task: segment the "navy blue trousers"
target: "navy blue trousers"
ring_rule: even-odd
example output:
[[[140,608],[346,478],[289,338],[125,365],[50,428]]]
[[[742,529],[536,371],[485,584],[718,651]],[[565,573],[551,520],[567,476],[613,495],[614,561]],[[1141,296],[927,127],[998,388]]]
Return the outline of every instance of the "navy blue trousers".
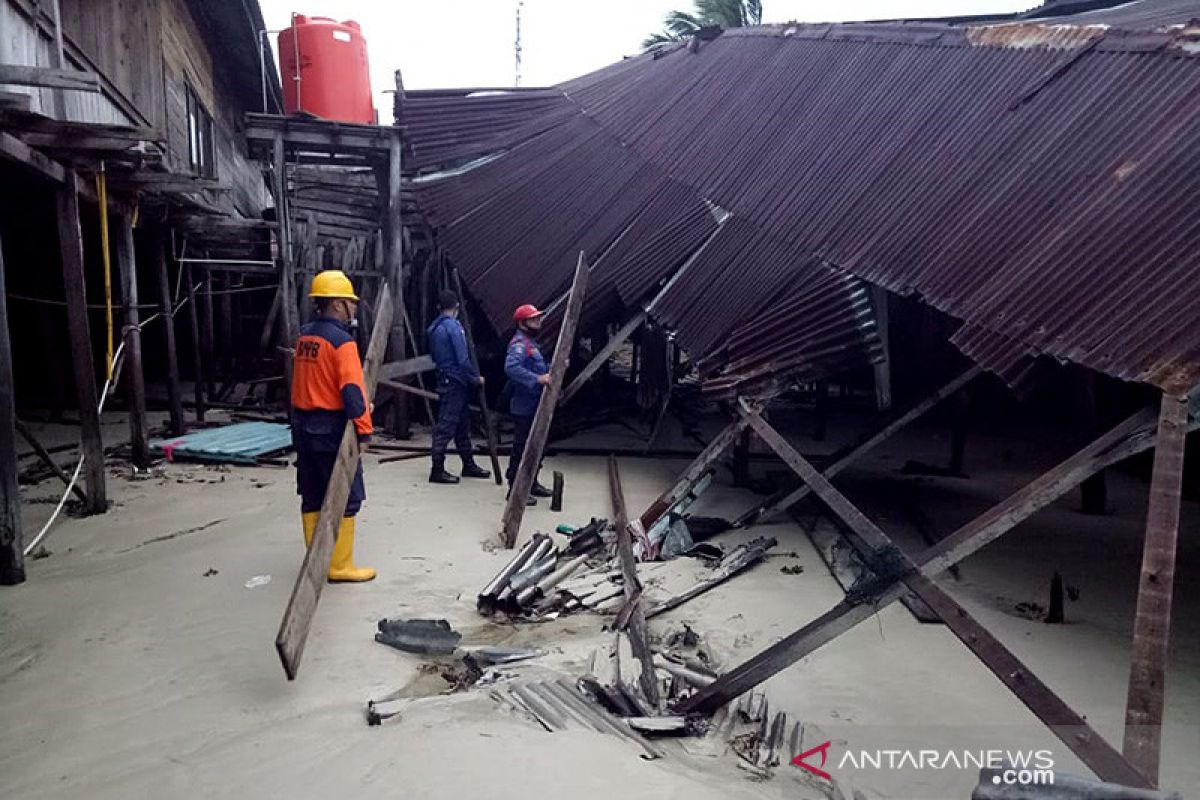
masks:
[[[443,462],[450,442],[454,441],[458,452],[465,463],[473,463],[473,447],[470,437],[470,413],[469,408],[470,390],[461,384],[443,379],[439,380],[438,391],[439,398],[437,422],[434,427],[432,441],[432,459],[435,464]]]
[[[296,450],[297,493],[301,496],[301,513],[320,512],[328,484],[337,458],[337,453],[345,427],[346,417],[342,412],[311,411],[294,411],[292,429],[294,446]],[[361,460],[351,483],[349,497],[343,516],[355,516],[360,509],[366,497]]]
[[[514,438],[506,474],[507,482],[511,485],[515,478],[522,459],[524,449],[532,427],[534,416],[515,415],[511,415],[514,429]],[[537,477],[535,472],[535,482]]]

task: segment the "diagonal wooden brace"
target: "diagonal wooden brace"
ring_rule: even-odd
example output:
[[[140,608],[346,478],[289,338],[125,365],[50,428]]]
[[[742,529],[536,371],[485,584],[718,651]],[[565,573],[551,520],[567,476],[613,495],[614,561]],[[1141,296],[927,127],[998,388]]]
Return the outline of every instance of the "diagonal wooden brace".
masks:
[[[928,412],[964,387],[984,370],[975,365],[961,374],[889,423],[877,432],[855,446],[828,466],[822,474],[827,478],[831,479],[850,466],[887,439]],[[812,490],[806,483],[796,488],[783,490],[771,496],[737,518],[734,522],[734,527],[748,527],[765,521],[786,510],[805,498]]]
[[[884,573],[874,590],[846,600],[810,625],[747,662],[689,699],[678,711],[685,713],[711,711],[787,666],[901,595],[901,582],[927,603],[999,679],[1102,779],[1147,788],[1150,782],[1050,689],[930,577],[945,568],[945,553],[978,549],[1053,499],[1042,496],[1039,501],[1025,497],[1026,513],[1010,523],[1004,514],[987,513],[980,518],[984,523],[969,540],[956,534],[957,542],[946,548],[946,541],[922,555],[913,561],[754,411],[743,405],[738,411],[760,437],[779,454],[834,513],[857,534],[871,559],[886,551],[895,568],[876,570]],[[1145,412],[1140,412],[1067,462],[1076,461],[1085,453],[1099,460],[1124,458],[1138,442],[1144,442]],[[1084,474],[1078,463],[1064,471],[1061,466],[1037,481],[1061,490],[1054,497],[1059,496],[1111,460]]]

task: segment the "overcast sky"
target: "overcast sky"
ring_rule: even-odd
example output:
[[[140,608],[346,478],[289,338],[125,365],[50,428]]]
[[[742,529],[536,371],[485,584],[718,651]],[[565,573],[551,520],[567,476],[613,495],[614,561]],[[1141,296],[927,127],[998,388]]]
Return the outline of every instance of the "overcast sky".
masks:
[[[289,26],[291,12],[358,21],[368,41],[373,84],[378,93],[392,85],[392,71],[401,68],[406,88],[513,86],[514,77],[515,0],[260,0],[266,22],[272,30]],[[550,85],[593,70],[640,51],[640,42],[650,33],[660,29],[665,14],[674,8],[690,9],[691,0],[524,0],[522,11],[522,86]],[[852,20],[960,15],[1023,10],[1039,4],[1039,0],[763,0],[764,22]],[[391,101],[376,96],[376,106],[387,108]]]

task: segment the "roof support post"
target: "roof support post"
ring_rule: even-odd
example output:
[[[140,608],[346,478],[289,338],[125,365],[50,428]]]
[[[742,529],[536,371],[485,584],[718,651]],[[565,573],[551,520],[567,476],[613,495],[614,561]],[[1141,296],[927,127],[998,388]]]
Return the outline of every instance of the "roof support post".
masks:
[[[1188,405],[1186,397],[1164,393],[1161,400],[1134,629],[1124,737],[1124,753],[1154,785],[1158,778],[1174,573],[1179,523],[1185,440],[1188,428]]]
[[[121,286],[124,322],[122,337],[125,344],[125,365],[122,370],[124,377],[129,415],[132,461],[137,468],[145,468],[150,461],[147,432],[146,398],[143,367],[134,235],[131,217],[127,215],[120,217],[120,230],[116,238],[115,247]]]
[[[167,388],[170,419],[170,432],[175,435],[182,435],[186,430],[179,370],[174,314],[167,263],[166,240],[161,229],[155,229],[152,238],[152,253],[157,276],[160,312],[164,319],[167,366]]]
[[[408,325],[405,301],[403,266],[402,171],[402,142],[400,128],[387,128],[390,135],[386,177],[380,189],[387,199],[383,230],[384,257],[383,272],[392,290],[394,304],[399,311],[393,315],[389,337],[389,360],[402,361],[409,357],[405,330]],[[394,400],[390,427],[397,436],[407,437],[409,429],[409,401],[405,395],[397,395]]]
[[[103,513],[107,508],[104,462],[104,450],[101,432],[92,345],[87,316],[82,233],[79,218],[79,204],[74,170],[67,170],[64,182],[57,190],[57,219],[72,361],[80,417],[85,479],[89,501],[86,508],[89,513]]]
[[[3,252],[0,245],[0,443],[0,505],[0,585],[17,585],[26,580],[23,550],[24,546],[18,480],[18,467],[15,438],[16,413],[15,402],[15,389],[9,331]]]

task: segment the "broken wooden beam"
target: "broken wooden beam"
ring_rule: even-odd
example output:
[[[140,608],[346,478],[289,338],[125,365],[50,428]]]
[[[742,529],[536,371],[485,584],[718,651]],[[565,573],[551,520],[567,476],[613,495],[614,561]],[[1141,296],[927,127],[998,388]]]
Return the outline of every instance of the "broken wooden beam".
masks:
[[[829,509],[858,535],[850,543],[864,545],[863,555],[879,565],[874,571],[882,578],[850,600],[853,604],[878,607],[874,594],[890,594],[889,602],[899,596],[899,583],[905,584],[934,610],[973,653],[1099,777],[1132,786],[1149,787],[1146,778],[1033,673],[1025,665],[926,574],[921,559],[912,560],[808,462],[754,410],[742,403],[738,410],[759,436],[789,464]],[[756,684],[745,685],[744,680],[722,678],[685,702],[686,711],[712,711]],[[780,655],[782,642],[767,650]],[[882,593],[877,589],[881,585],[888,585]],[[731,692],[735,683],[741,691]],[[775,664],[779,670],[788,664]]]
[[[748,424],[744,418],[739,416],[729,423],[701,452],[685,470],[679,479],[645,510],[639,519],[644,530],[648,530],[674,505],[688,493],[693,485],[705,475],[734,443]]]
[[[661,707],[661,699],[656,678],[645,613],[641,596],[642,588],[635,563],[628,517],[616,456],[610,454],[608,458],[608,474],[614,524],[617,534],[617,552],[620,562],[624,585],[624,592],[629,609],[626,633],[634,655],[641,665],[640,686],[648,702],[657,709]]]
[[[318,521],[295,583],[275,641],[275,646],[288,679],[294,680],[298,671],[306,640],[327,576],[338,527],[345,511],[352,482],[361,457],[357,432],[353,421],[347,420],[333,471],[326,490]],[[373,395],[386,346],[387,330],[391,322],[392,304],[389,286],[384,283],[377,302],[376,322],[363,364],[364,384],[369,398]]]
[[[953,395],[983,372],[982,367],[974,366],[962,373],[851,449],[823,470],[826,478],[832,478],[859,460],[870,451]],[[803,484],[797,488],[784,490],[762,502],[739,517],[734,522],[734,527],[745,527],[763,522],[786,510],[805,498],[812,490]]]
[[[1133,635],[1130,676],[1128,687],[1123,752],[1154,785],[1158,781],[1174,577],[1179,526],[1186,436],[1188,428],[1188,398],[1164,393],[1161,399]]]
[[[584,252],[580,251],[569,297],[550,365],[550,383],[544,387],[515,478],[511,487],[501,523],[500,540],[507,549],[514,546],[526,506],[528,495],[538,471],[570,356],[588,282],[588,268]]]
[[[431,356],[423,355],[417,357],[401,361],[392,362],[381,365],[379,373],[381,380],[393,381],[435,369],[436,365]]]

